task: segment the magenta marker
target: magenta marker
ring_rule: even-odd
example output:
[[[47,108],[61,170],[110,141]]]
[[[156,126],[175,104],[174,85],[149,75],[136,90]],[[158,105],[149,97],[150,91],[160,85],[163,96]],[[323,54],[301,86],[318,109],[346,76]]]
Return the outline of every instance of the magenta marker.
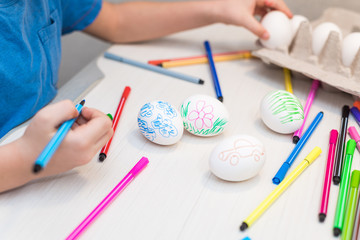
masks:
[[[354,126],[350,126],[348,129],[348,132],[350,136],[354,141],[355,139],[356,145],[357,147],[360,152],[360,136],[355,127]]]
[[[304,119],[303,123],[300,128],[296,131],[295,132],[293,136],[293,143],[297,144],[297,143],[300,139],[303,129],[305,125],[306,120],[311,106],[315,97],[317,90],[318,89],[320,84],[319,80],[313,80],[311,88],[305,105],[304,110]]]
[[[319,220],[320,222],[324,222],[327,213],[329,197],[330,192],[331,180],[333,168],[336,146],[338,135],[338,131],[334,129],[330,131],[330,135],[328,155],[328,156],[325,175],[324,179],[322,196],[321,205],[319,213]]]

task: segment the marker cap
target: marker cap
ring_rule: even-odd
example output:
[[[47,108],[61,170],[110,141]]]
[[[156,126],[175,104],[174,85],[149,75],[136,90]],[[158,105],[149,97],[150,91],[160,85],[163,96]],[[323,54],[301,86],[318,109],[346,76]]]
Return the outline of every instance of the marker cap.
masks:
[[[350,111],[350,109],[348,105],[344,105],[342,109],[342,117],[345,118],[346,116],[346,119],[349,115]]]
[[[278,185],[284,178],[287,172],[290,167],[290,165],[286,162],[284,162],[278,171],[275,176],[272,180],[274,184]]]
[[[360,111],[360,101],[355,101],[353,104],[353,106],[357,107]]]
[[[358,121],[359,123],[360,119],[360,112],[357,107],[352,107],[350,110],[353,116],[355,117],[356,121]]]
[[[356,147],[356,143],[355,140],[351,139],[349,140],[348,140],[346,148],[346,155],[351,154],[349,155],[353,155]]]
[[[349,134],[351,138],[355,140],[357,143],[360,139],[360,136],[355,127],[354,126],[350,126],[348,129]]]
[[[321,148],[317,147],[316,147],[305,157],[305,161],[306,159],[309,163],[310,164],[319,156],[322,151]]]
[[[357,188],[359,187],[360,179],[360,171],[356,170],[354,170],[353,172],[352,170],[351,179],[350,187]]]
[[[329,144],[336,144],[338,136],[338,131],[334,129],[332,129],[330,133],[330,137]]]

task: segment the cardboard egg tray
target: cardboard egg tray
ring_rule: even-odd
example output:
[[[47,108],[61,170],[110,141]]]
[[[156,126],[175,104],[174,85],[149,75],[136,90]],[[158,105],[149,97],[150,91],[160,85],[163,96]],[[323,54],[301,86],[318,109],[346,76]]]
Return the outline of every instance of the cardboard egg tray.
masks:
[[[312,30],[318,25],[323,22],[331,22],[335,24],[341,29],[343,37],[352,32],[356,32],[360,31],[360,14],[347,10],[339,8],[328,8],[319,19],[311,22],[302,22],[293,40],[288,48],[274,49],[261,48],[253,52],[252,54],[262,59],[265,63],[278,65],[303,74],[313,79],[317,79],[326,84],[356,96],[360,96],[360,52],[359,50],[351,66],[346,68],[342,63],[341,48],[341,40],[338,32],[331,32],[319,56],[312,54]]]

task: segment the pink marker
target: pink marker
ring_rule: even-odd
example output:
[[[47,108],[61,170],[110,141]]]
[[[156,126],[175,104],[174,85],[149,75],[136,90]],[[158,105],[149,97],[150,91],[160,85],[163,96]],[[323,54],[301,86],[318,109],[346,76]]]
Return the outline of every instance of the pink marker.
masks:
[[[318,89],[320,84],[319,80],[313,80],[311,88],[305,105],[304,110],[304,119],[303,123],[300,128],[296,131],[295,132],[293,136],[293,143],[295,143],[296,144],[300,139],[303,129],[305,125],[306,120],[311,106],[315,97],[317,90]]]
[[[141,172],[144,167],[146,167],[149,162],[147,158],[146,157],[142,157],[138,162],[122,180],[115,187],[100,203],[80,224],[66,239],[66,240],[70,240],[77,239],[80,235],[93,221],[97,216],[101,214],[104,209],[111,203],[128,184]]]
[[[350,126],[348,129],[348,132],[351,138],[356,141],[356,145],[359,151],[360,151],[360,136],[358,132],[354,126]]]
[[[330,135],[328,155],[328,156],[325,175],[323,187],[323,191],[322,196],[321,205],[319,213],[319,220],[320,222],[324,222],[327,213],[329,196],[330,192],[331,181],[333,168],[335,152],[338,135],[338,131],[334,129],[330,131]]]

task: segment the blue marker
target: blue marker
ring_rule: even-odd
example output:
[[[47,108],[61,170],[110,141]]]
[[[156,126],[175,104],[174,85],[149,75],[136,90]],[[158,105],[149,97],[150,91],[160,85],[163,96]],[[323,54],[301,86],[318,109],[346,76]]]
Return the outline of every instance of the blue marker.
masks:
[[[350,110],[356,121],[359,126],[360,126],[360,112],[356,107],[352,107]]]
[[[34,165],[33,172],[36,173],[40,171],[41,169],[45,167],[63,140],[73,124],[77,118],[73,118],[65,122],[61,125],[56,133],[38,157]],[[80,115],[82,109],[85,102],[85,100],[82,100],[78,105],[77,103],[76,108]]]
[[[203,80],[199,78],[187,75],[177,72],[173,71],[157,66],[141,62],[126,58],[107,52],[104,52],[104,57],[112,60],[117,61],[124,63],[141,68],[151,71],[163,74],[169,76],[177,78],[191,82],[199,84],[204,84]]]
[[[319,112],[306,131],[295,146],[293,150],[287,159],[282,165],[281,167],[278,171],[275,176],[272,180],[274,184],[278,185],[284,178],[288,170],[291,166],[307,141],[316,128],[323,117],[323,112]]]
[[[217,97],[218,100],[222,102],[223,100],[223,98],[219,82],[215,66],[214,61],[212,55],[210,44],[208,41],[205,41],[204,44],[206,50],[207,56],[211,71],[213,80],[216,93]]]

